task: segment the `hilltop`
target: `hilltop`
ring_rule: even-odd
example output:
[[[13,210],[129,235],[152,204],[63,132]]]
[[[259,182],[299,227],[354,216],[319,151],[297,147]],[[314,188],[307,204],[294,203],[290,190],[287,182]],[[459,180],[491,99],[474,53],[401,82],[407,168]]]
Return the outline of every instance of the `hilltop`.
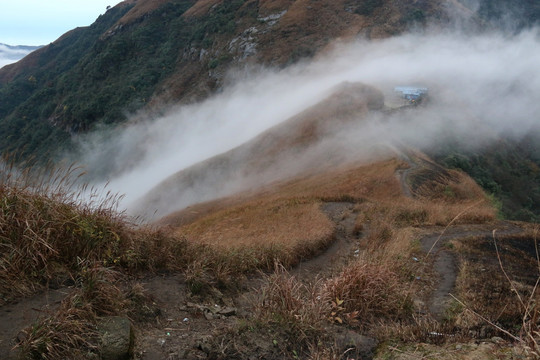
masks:
[[[123,1],[102,15],[91,26],[72,30],[54,42],[34,52],[20,62],[0,69],[0,133],[0,153],[22,163],[30,159],[42,163],[59,161],[68,152],[82,151],[77,147],[78,139],[84,134],[123,124],[140,111],[144,111],[139,117],[159,116],[164,108],[176,103],[192,103],[219,92],[226,86],[231,69],[242,71],[257,66],[283,68],[300,61],[318,57],[332,50],[335,43],[359,38],[376,40],[427,27],[443,29],[461,24],[474,32],[501,27],[512,27],[511,31],[536,24],[538,20],[538,6],[535,1],[514,3],[440,1],[430,2],[410,2],[379,0],[362,3],[347,0],[310,2],[304,1],[139,1]],[[482,165],[486,170],[482,175],[469,173],[482,182],[487,190],[494,193],[507,205],[505,214],[513,218],[531,220],[537,217],[537,200],[530,202],[523,196],[516,200],[509,193],[510,184],[498,188],[491,185],[495,169]],[[522,153],[520,143],[508,142],[508,156],[536,163],[535,151]],[[457,162],[445,162],[451,166],[460,166]],[[439,159],[445,158],[447,154],[440,154]],[[460,156],[471,157],[461,151]]]
[[[167,215],[152,227],[135,226],[114,210],[115,198],[91,206],[63,187],[70,174],[57,173],[57,184],[44,181],[38,186],[23,175],[2,178],[2,235],[4,250],[1,260],[0,354],[5,357],[15,356],[14,345],[22,358],[109,358],[111,342],[127,344],[118,359],[130,352],[138,359],[182,358],[349,359],[403,359],[421,352],[423,356],[446,359],[533,356],[538,350],[534,302],[538,298],[535,247],[538,229],[534,225],[496,220],[496,209],[481,188],[463,172],[442,168],[424,154],[404,144],[400,147],[381,146],[373,155],[362,152],[326,158],[315,152],[316,156],[294,172],[217,200],[199,203]],[[249,178],[271,163],[280,164],[290,151],[309,154],[319,139],[348,123],[358,126],[377,113],[386,115],[411,111],[410,107],[388,110],[379,91],[363,84],[341,84],[326,99],[236,149],[180,172],[158,187],[175,201],[177,186],[190,177],[197,186],[197,176],[216,169],[216,164],[240,164]],[[124,331],[135,341],[108,340]],[[29,309],[39,309],[40,318],[27,318]],[[104,330],[111,321],[125,330]]]
[[[73,29],[53,43],[0,70],[0,188],[0,358],[47,359],[411,359],[540,358],[538,224],[540,213],[540,133],[537,121],[538,60],[538,6],[536,1],[252,0],[127,0],[108,10],[89,27]],[[427,90],[423,102],[409,102],[393,91],[394,86],[416,84]],[[126,210],[124,196],[101,188],[98,181],[113,183],[131,199]],[[62,167],[64,158],[89,161],[86,168]]]

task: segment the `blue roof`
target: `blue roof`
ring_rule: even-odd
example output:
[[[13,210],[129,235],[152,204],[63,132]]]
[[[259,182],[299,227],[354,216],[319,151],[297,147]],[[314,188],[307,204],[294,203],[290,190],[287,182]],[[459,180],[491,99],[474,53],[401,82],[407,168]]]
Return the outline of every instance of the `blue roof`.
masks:
[[[397,92],[401,92],[404,96],[409,95],[420,96],[425,94],[428,92],[428,88],[423,87],[405,86],[398,86],[393,89]]]

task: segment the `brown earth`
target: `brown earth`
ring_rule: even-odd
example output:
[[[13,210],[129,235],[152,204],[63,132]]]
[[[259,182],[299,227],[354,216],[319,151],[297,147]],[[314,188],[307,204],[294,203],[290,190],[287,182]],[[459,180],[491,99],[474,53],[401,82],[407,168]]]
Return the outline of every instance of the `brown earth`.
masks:
[[[397,288],[407,293],[406,286],[415,290],[411,296],[416,312],[414,319],[431,325],[414,327],[418,339],[429,339],[429,330],[442,328],[446,320],[448,294],[472,285],[463,280],[464,259],[493,263],[493,258],[481,258],[483,242],[455,257],[449,246],[458,243],[466,250],[472,236],[487,236],[496,228],[502,237],[515,236],[524,232],[519,224],[495,221],[493,209],[478,186],[463,174],[442,168],[417,151],[393,149],[383,161],[364,162],[352,161],[324,166],[324,158],[319,158],[320,169],[269,183],[247,192],[197,205],[169,215],[160,224],[174,227],[177,235],[191,242],[208,246],[216,252],[262,249],[266,245],[287,255],[290,281],[312,287],[339,276],[348,265],[360,260],[369,265],[372,257],[382,259],[371,268],[382,271],[389,267]],[[281,359],[301,351],[287,333],[275,328],[261,326],[255,315],[260,310],[264,287],[268,281],[268,274],[250,272],[230,279],[231,283],[219,290],[219,286],[207,286],[195,292],[187,279],[188,268],[185,273],[147,274],[142,278],[133,278],[127,283],[136,283],[142,295],[132,318],[137,330],[136,357],[142,359],[252,358]],[[252,158],[234,157],[234,149],[221,162],[248,164],[258,173],[265,162],[279,160],[284,147],[307,146],[329,131],[327,118],[339,122],[356,121],[369,111],[377,111],[382,107],[378,91],[358,84],[345,84],[345,91],[264,134],[249,144]],[[373,357],[374,337],[388,338],[372,323],[364,323],[338,305],[339,299],[335,299],[334,313],[341,312],[325,325],[325,337],[321,339],[321,346],[341,354],[352,348],[365,359]],[[45,294],[0,307],[0,355],[15,356],[11,348],[19,331],[33,323],[36,313],[47,315],[42,309],[54,308],[63,294],[54,291],[55,297]],[[510,239],[500,251],[510,254],[517,250],[531,253],[533,248],[516,239]],[[530,262],[517,264],[512,273],[530,272]],[[487,332],[479,331],[467,339],[485,338]],[[414,279],[409,284],[403,274],[393,273],[395,268]],[[187,175],[179,174],[168,185],[178,186],[178,178]],[[202,172],[211,161],[197,166]],[[356,339],[356,345],[350,347],[350,337]],[[304,349],[300,357],[310,358]],[[399,317],[393,325],[399,329]],[[419,248],[413,249],[416,238]],[[474,294],[474,289],[462,294]],[[377,351],[384,351],[384,343]]]
[[[20,332],[25,328],[36,322],[40,317],[44,317],[57,310],[61,302],[71,291],[67,288],[55,290],[51,289],[42,294],[40,294],[13,304],[7,304],[0,307],[0,359],[16,359],[15,352],[11,350],[16,346],[17,342],[16,340]]]
[[[250,354],[251,358],[283,359],[283,349],[274,344],[289,342],[282,334],[274,333],[270,335],[250,326],[264,277],[257,275],[240,280],[232,290],[221,291],[214,289],[201,295],[191,295],[182,275],[169,274],[161,276],[152,276],[134,281],[142,285],[147,296],[138,316],[133,319],[136,326],[137,345],[135,354],[138,359],[181,359],[218,358]],[[480,225],[452,225],[448,227],[428,227],[420,230],[422,250],[428,253],[423,262],[433,265],[436,275],[433,279],[423,279],[426,292],[431,294],[427,300],[428,315],[441,320],[449,292],[453,292],[455,280],[458,273],[456,263],[456,259],[446,247],[449,242],[466,239],[472,236],[487,236],[496,228],[500,235],[516,234],[522,231],[517,224],[502,222]],[[321,210],[334,224],[333,242],[322,252],[291,270],[291,275],[306,283],[311,283],[321,278],[327,278],[339,272],[348,262],[353,261],[362,249],[362,243],[369,233],[369,227],[357,233],[358,203],[329,201],[321,204]],[[54,308],[66,293],[61,291],[53,291],[0,308],[0,354],[5,358],[13,357],[15,353],[8,351],[14,345],[14,338],[21,329],[35,321],[36,316]],[[343,329],[337,328],[329,334],[338,338]],[[518,249],[522,247],[519,241],[512,241],[507,244]],[[479,349],[473,346],[468,350],[472,353]],[[437,258],[433,263],[429,258]],[[496,349],[489,347],[490,353]]]

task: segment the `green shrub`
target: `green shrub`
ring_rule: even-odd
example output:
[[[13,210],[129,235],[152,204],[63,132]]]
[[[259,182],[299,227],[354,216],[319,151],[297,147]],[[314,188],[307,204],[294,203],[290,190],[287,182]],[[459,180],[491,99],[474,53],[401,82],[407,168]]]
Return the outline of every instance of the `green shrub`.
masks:
[[[368,16],[372,14],[376,9],[383,5],[383,1],[381,0],[362,0],[355,10],[355,14],[356,13],[360,15]]]

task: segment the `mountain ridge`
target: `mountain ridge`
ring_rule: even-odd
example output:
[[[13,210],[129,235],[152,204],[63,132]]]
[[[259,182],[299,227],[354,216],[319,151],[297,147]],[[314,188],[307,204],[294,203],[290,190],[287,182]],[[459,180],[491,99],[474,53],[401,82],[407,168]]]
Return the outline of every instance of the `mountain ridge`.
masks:
[[[127,118],[143,110],[142,117],[159,114],[164,104],[179,103],[192,103],[220,91],[227,82],[227,72],[232,68],[242,69],[257,66],[284,68],[297,62],[320,56],[331,49],[335,43],[358,37],[375,40],[410,31],[422,31],[428,27],[452,27],[455,16],[476,30],[493,28],[486,21],[502,16],[497,6],[463,1],[410,2],[375,0],[361,3],[350,0],[311,2],[304,0],[244,1],[238,0],[227,2],[213,0],[125,1],[110,9],[90,26],[72,30],[51,44],[34,52],[18,63],[0,69],[0,132],[5,135],[0,139],[0,153],[20,160],[35,159],[39,162],[58,161],[62,156],[60,151],[76,150],[77,138],[97,128],[115,127],[125,123]],[[527,16],[523,26],[530,26],[538,22],[535,2],[525,2],[515,9],[515,14],[526,12]]]
[[[42,153],[55,148],[51,133],[62,140],[55,142],[69,147],[71,135],[91,130],[99,123],[112,124],[125,121],[125,113],[132,113],[142,108],[159,106],[163,102],[190,102],[207,96],[222,87],[226,68],[253,63],[280,67],[314,55],[338,37],[350,38],[359,34],[369,38],[386,37],[400,32],[417,23],[422,24],[429,18],[442,16],[435,6],[424,4],[419,7],[378,1],[368,9],[360,9],[352,2],[343,0],[310,6],[306,1],[235,1],[230,2],[178,1],[157,2],[129,1],[110,9],[91,26],[73,30],[18,64],[10,65],[0,71],[0,92],[5,99],[0,105],[0,130],[8,134],[28,128],[28,121],[39,130],[35,135],[22,141],[11,138],[10,142],[0,142],[0,152],[18,152],[26,156],[40,157]],[[194,18],[184,15],[191,9],[200,16]],[[317,18],[326,18],[325,26],[318,26]]]
[[[475,1],[329,0],[129,0],[109,10],[89,27],[76,29],[0,74],[11,80],[0,84],[0,150],[21,156],[0,163],[0,358],[98,359],[109,355],[112,323],[124,324],[126,347],[118,358],[157,359],[407,359],[416,357],[444,359],[533,358],[540,357],[538,224],[498,219],[502,215],[534,222],[540,215],[540,107],[535,96],[540,88],[538,34],[531,30],[518,33],[503,23],[499,34],[482,14],[495,10]],[[62,149],[88,167],[41,168],[39,161],[55,160],[54,149]],[[424,97],[412,101],[397,90],[419,86]],[[454,13],[471,29],[452,33]]]

